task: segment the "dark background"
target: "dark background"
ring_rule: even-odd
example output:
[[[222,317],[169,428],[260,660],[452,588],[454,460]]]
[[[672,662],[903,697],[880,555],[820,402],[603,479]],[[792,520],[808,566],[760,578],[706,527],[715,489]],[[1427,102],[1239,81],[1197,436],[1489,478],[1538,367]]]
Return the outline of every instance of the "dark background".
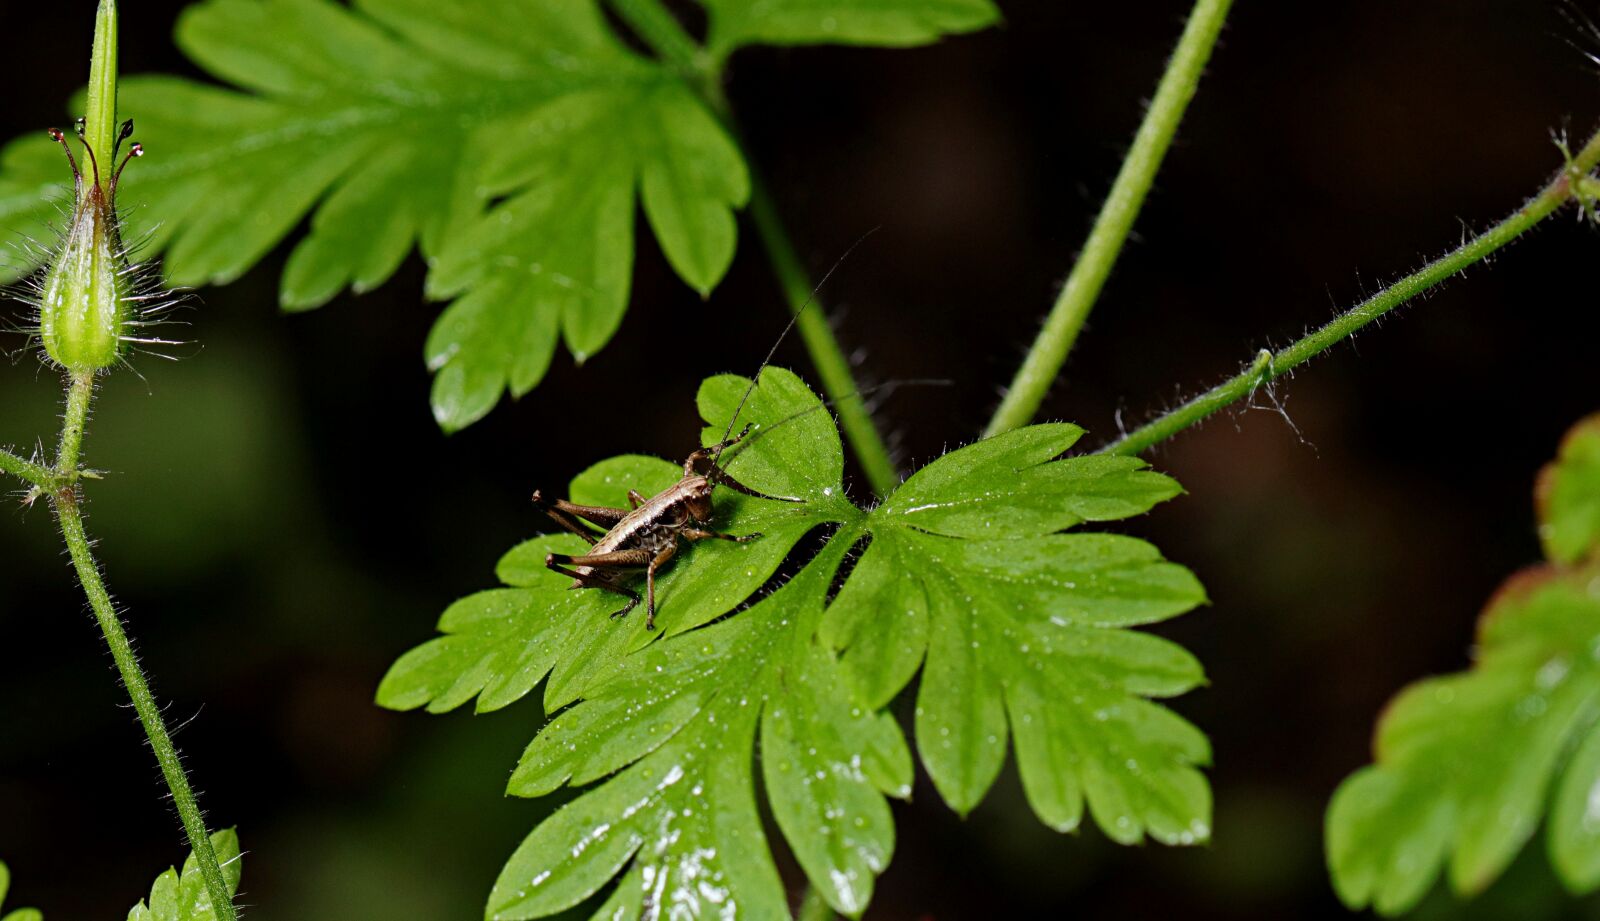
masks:
[[[548,805],[500,798],[506,774],[542,720],[535,698],[490,716],[392,714],[370,704],[377,681],[397,654],[433,635],[433,621],[451,599],[490,585],[497,555],[545,526],[526,503],[532,487],[558,488],[592,461],[629,450],[681,457],[695,441],[694,387],[708,373],[752,370],[787,318],[754,238],[747,233],[730,277],[705,304],[678,282],[642,231],[631,311],[614,342],[580,370],[563,354],[541,388],[456,437],[442,437],[429,416],[421,344],[438,306],[422,303],[416,260],[380,291],[287,319],[274,308],[283,248],[235,285],[202,291],[183,361],[143,360],[109,382],[88,442],[88,461],[115,474],[93,488],[90,528],[203,794],[213,824],[238,824],[247,849],[245,897],[257,919],[475,919],[501,863]],[[1537,557],[1529,484],[1568,424],[1600,407],[1595,232],[1565,217],[1303,370],[1276,391],[1294,428],[1272,408],[1229,412],[1152,454],[1191,494],[1128,526],[1201,574],[1214,603],[1164,629],[1204,659],[1212,685],[1175,703],[1215,740],[1216,842],[1200,849],[1112,848],[1095,830],[1059,837],[1032,820],[1010,772],[973,817],[957,820],[921,781],[869,918],[1342,916],[1321,866],[1321,810],[1338,780],[1367,759],[1370,725],[1386,698],[1408,680],[1466,664],[1475,613],[1500,580]],[[1101,438],[1232,372],[1261,345],[1279,344],[1520,204],[1561,163],[1549,135],[1569,118],[1580,136],[1600,120],[1600,75],[1568,41],[1600,51],[1543,0],[1365,0],[1343,3],[1241,2],[1125,255],[1043,415],[1079,421]],[[750,49],[735,58],[729,92],[805,257],[819,271],[869,228],[883,227],[839,272],[826,297],[843,341],[874,379],[950,377],[952,388],[903,390],[880,413],[909,467],[977,434],[1041,320],[1114,173],[1189,5],[1149,3],[1004,3],[1005,27],[922,50]],[[0,852],[16,873],[15,897],[63,919],[118,917],[184,851],[152,763],[42,507],[0,509]],[[94,5],[0,3],[0,137],[64,121],[64,100],[82,81]],[[1504,882],[1468,908],[1439,895],[1424,910],[1437,916],[1600,917],[1600,902],[1562,897],[1537,842]],[[0,442],[24,446],[55,431],[56,377],[27,356],[0,366]],[[195,73],[168,40],[178,2],[145,2],[123,9],[123,70]],[[809,375],[805,353],[791,340],[778,360]]]

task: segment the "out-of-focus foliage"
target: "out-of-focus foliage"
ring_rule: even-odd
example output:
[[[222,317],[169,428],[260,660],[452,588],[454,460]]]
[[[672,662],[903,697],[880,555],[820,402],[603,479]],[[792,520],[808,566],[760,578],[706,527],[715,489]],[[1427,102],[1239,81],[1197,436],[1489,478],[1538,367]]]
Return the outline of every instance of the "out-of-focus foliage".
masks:
[[[1376,763],[1355,773],[1338,789],[1327,813],[1328,862],[1340,897],[1351,907],[1371,905],[1384,914],[1403,913],[1422,899],[1444,867],[1455,892],[1474,895],[1496,880],[1545,819],[1547,850],[1558,875],[1574,893],[1600,888],[1600,566],[1588,561],[1600,546],[1595,510],[1600,507],[1600,434],[1592,417],[1570,431],[1555,462],[1539,476],[1539,529],[1551,561],[1514,576],[1497,592],[1481,617],[1472,670],[1416,683],[1394,699],[1378,725],[1375,743]]]
[[[912,763],[904,735],[884,705],[922,669],[916,733],[921,757],[949,805],[964,813],[981,801],[1004,761],[1008,731],[1013,733],[1028,797],[1040,817],[1059,830],[1077,828],[1086,802],[1100,827],[1116,841],[1202,842],[1209,834],[1208,743],[1199,730],[1148,699],[1182,693],[1203,680],[1199,663],[1178,645],[1126,628],[1171,618],[1205,600],[1194,576],[1134,538],[1066,531],[1080,524],[1135,516],[1180,492],[1175,482],[1134,459],[1060,457],[1082,433],[1069,424],[1031,426],[951,453],[920,470],[875,510],[864,513],[844,497],[839,434],[817,398],[790,372],[768,368],[738,421],[756,426],[748,441],[725,455],[730,474],[759,492],[798,503],[719,494],[719,525],[734,533],[762,533],[755,543],[698,543],[658,581],[660,636],[646,631],[641,617],[610,619],[623,601],[603,591],[569,591],[570,580],[543,567],[545,553],[582,547],[575,535],[535,538],[501,560],[503,588],[468,597],[445,613],[438,638],[401,657],[378,693],[385,706],[447,710],[475,698],[480,711],[506,706],[548,676],[544,705],[557,714],[527,749],[508,786],[515,796],[544,796],[565,785],[597,784],[537,827],[508,862],[489,900],[491,918],[538,918],[578,905],[621,876],[603,914],[636,918],[648,905],[685,904],[752,917],[783,917],[788,909],[755,800],[755,746],[772,815],[809,879],[837,911],[859,916],[894,849],[894,824],[885,798],[910,795]],[[657,493],[681,476],[677,464],[623,456],[597,465],[573,481],[576,502],[624,507],[629,489]],[[750,382],[726,375],[708,380],[699,394],[707,444],[720,440]],[[777,591],[752,599],[806,533],[831,528],[825,546]],[[869,547],[827,603],[848,552],[865,540]]]
[[[122,197],[142,255],[160,255],[175,285],[223,284],[238,277],[310,215],[310,231],[296,246],[282,277],[280,300],[287,309],[315,308],[348,286],[362,292],[386,281],[415,245],[429,261],[428,296],[451,301],[427,340],[435,417],[447,429],[458,429],[486,415],[505,391],[524,395],[542,379],[561,340],[579,361],[603,347],[621,323],[631,285],[636,199],[669,261],[686,283],[707,295],[727,271],[737,243],[734,212],[750,195],[746,161],[718,115],[678,70],[630,50],[608,24],[596,0],[358,1],[351,7],[325,0],[207,0],[184,11],[175,38],[190,58],[233,89],[164,76],[125,78],[120,101],[152,155],[128,171]],[[718,56],[753,42],[911,45],[986,26],[998,16],[989,0],[940,0],[932,5],[891,0],[722,0],[709,4]],[[43,240],[64,173],[58,152],[42,134],[11,143],[0,156],[0,229]],[[14,276],[31,268],[23,255],[2,254],[0,273]]]
[[[1600,414],[1584,420],[1574,427],[1562,441],[1557,460],[1546,466],[1537,480],[1535,494],[1540,520],[1539,532],[1548,558],[1559,563],[1574,563],[1600,549]]]
[[[19,908],[5,914],[0,921],[42,921],[42,915],[37,909],[27,908]],[[10,870],[4,862],[0,862],[0,909],[3,909],[5,899],[9,890],[10,882]]]

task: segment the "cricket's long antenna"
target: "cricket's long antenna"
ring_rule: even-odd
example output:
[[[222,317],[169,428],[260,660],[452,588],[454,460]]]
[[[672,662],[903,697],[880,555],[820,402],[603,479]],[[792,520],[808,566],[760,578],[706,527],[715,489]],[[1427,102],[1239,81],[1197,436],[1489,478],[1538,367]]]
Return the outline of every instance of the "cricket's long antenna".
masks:
[[[784,340],[803,314],[816,300],[818,294],[832,276],[858,247],[881,228],[881,225],[870,230],[859,238],[840,256],[819,281],[801,307],[796,310],[758,368],[729,422],[721,441],[725,442],[730,438],[739,416],[759,382],[760,375],[770,363]],[[719,447],[712,460],[713,468],[717,467],[723,449]]]
[[[946,378],[913,378],[891,380],[875,385],[858,389],[834,399],[828,400],[795,412],[769,425],[765,425],[751,433],[749,437],[739,442],[735,449],[735,454],[743,450],[763,436],[768,435],[787,424],[794,422],[819,410],[830,408],[845,400],[864,397],[883,391],[885,400],[899,387],[926,386],[953,386],[953,380]]]

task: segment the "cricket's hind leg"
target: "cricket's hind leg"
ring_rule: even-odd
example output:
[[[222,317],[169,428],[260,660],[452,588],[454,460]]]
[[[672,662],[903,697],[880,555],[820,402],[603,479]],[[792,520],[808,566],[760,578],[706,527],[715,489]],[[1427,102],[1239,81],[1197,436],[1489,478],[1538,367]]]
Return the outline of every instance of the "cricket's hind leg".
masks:
[[[536,507],[563,528],[583,538],[592,545],[598,541],[600,535],[582,524],[580,520],[591,522],[604,528],[610,528],[619,522],[628,514],[627,510],[604,507],[579,505],[562,499],[551,500],[544,497],[541,491],[535,491],[531,499]]]
[[[638,549],[597,553],[578,556],[555,553],[548,554],[544,565],[551,570],[574,579],[573,588],[596,588],[626,597],[630,600],[624,608],[612,614],[613,618],[620,618],[632,611],[643,599],[639,593],[618,583],[614,578],[624,570],[651,566],[653,558],[649,551]],[[570,566],[588,567],[595,571],[585,573],[566,568]],[[649,620],[653,626],[653,615]]]

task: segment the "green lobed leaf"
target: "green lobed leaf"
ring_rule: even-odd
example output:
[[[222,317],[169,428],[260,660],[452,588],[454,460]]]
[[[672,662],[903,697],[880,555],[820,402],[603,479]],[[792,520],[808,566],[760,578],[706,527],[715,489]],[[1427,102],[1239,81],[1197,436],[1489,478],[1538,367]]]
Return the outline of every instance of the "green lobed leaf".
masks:
[[[147,901],[143,899],[128,912],[128,921],[215,921],[217,914],[193,853],[185,861],[181,873],[175,868],[170,868],[157,877]],[[228,829],[211,834],[211,840],[230,895],[237,893],[242,871],[241,855],[236,830]]]
[[[1198,663],[1179,646],[1127,628],[1167,619],[1205,600],[1195,577],[1139,540],[1114,535],[1058,533],[1079,523],[1134,515],[1179,492],[1176,484],[1133,461],[1059,457],[1081,432],[1074,426],[1032,427],[958,451],[928,466],[870,514],[844,499],[839,433],[818,399],[793,373],[768,367],[756,387],[732,375],[708,379],[698,395],[707,445],[750,426],[746,439],[720,456],[729,475],[779,502],[718,491],[718,527],[765,534],[750,544],[697,544],[660,578],[662,637],[601,620],[622,601],[595,590],[572,592],[542,566],[546,548],[568,537],[537,538],[501,560],[502,589],[465,599],[440,621],[444,635],[401,658],[379,694],[386,705],[448,708],[479,694],[480,708],[525,694],[547,670],[552,688],[565,667],[586,675],[545,700],[557,712],[526,749],[507,787],[514,796],[544,796],[567,784],[587,789],[532,832],[508,862],[489,899],[489,918],[538,918],[575,907],[617,882],[595,917],[632,918],[667,911],[787,918],[788,908],[755,800],[755,749],[771,815],[808,880],[836,911],[858,917],[896,844],[887,798],[910,795],[912,758],[901,728],[882,708],[923,668],[917,723],[918,749],[946,800],[965,812],[986,792],[1014,732],[1025,789],[1041,818],[1063,831],[1078,826],[1083,808],[1117,841],[1195,842],[1209,831],[1209,790],[1197,769],[1210,756],[1204,735],[1149,699],[1180,694],[1204,680]],[[593,467],[572,484],[577,501],[620,506],[630,484],[645,492],[666,487],[681,474],[666,462],[621,457]],[[738,609],[789,553],[798,538],[821,524],[837,529],[782,587]],[[846,557],[865,542],[866,550],[829,603]],[[691,585],[718,586],[716,603],[692,595]],[[593,605],[595,621],[575,627],[577,605]],[[755,561],[769,542],[778,550],[770,563]]]
[[[1558,873],[1573,891],[1588,892],[1600,885],[1600,813],[1596,813],[1600,726],[1600,666],[1593,653],[1600,644],[1600,569],[1560,571],[1546,568],[1525,572],[1503,587],[1485,613],[1472,670],[1421,682],[1399,694],[1380,721],[1375,742],[1376,763],[1347,778],[1331,800],[1326,827],[1328,859],[1337,892],[1352,907],[1371,905],[1384,914],[1403,913],[1421,899],[1444,868],[1458,894],[1474,894],[1495,880],[1534,833],[1548,805],[1552,812],[1547,844]]]
[[[542,380],[561,341],[579,362],[603,347],[619,327],[631,286],[636,206],[679,277],[704,296],[722,279],[737,249],[735,217],[751,192],[745,158],[718,118],[678,72],[630,50],[608,25],[596,0],[352,0],[205,0],[184,10],[175,33],[180,48],[225,87],[162,75],[122,79],[119,99],[150,155],[127,170],[119,198],[142,256],[163,255],[167,275],[177,285],[222,284],[239,277],[309,217],[309,231],[288,256],[279,297],[286,310],[317,308],[347,287],[361,293],[385,282],[415,246],[429,262],[428,296],[450,301],[425,343],[435,418],[446,431],[460,429],[487,414],[505,393],[524,395]],[[779,1],[713,3],[719,54],[746,42],[838,42],[909,45],[983,27],[997,18],[989,0],[789,0]],[[0,281],[33,269],[54,234],[48,226],[71,178],[60,153],[41,130],[0,150],[0,229],[37,245],[0,252]]]
[[[1563,440],[1556,460],[1540,472],[1535,491],[1540,535],[1547,557],[1555,563],[1569,564],[1600,554],[1600,414],[1581,421],[1570,430]]]
[[[1058,463],[1047,463],[1066,452],[1084,433],[1078,426],[1060,423],[1031,426],[946,455],[910,477],[877,513],[877,519],[893,526],[955,537],[984,539],[1032,536],[1063,530],[1086,521],[1110,521],[1135,516],[1182,492],[1175,480],[1150,470],[1139,458],[1096,455],[1078,457]]]
[[[535,830],[510,859],[490,897],[490,918],[535,918],[570,907],[597,891],[632,861],[632,873],[655,905],[669,904],[692,915],[715,913],[759,918],[788,916],[784,892],[767,846],[754,799],[752,751],[759,726],[763,740],[765,779],[780,824],[806,871],[839,910],[859,915],[894,844],[884,793],[904,794],[909,785],[909,757],[895,725],[835,697],[842,709],[818,715],[787,691],[803,686],[827,697],[826,686],[837,682],[828,657],[809,642],[831,577],[849,544],[836,540],[795,578],[738,617],[661,643],[628,660],[614,679],[555,720],[531,743],[507,789],[515,795],[540,796],[569,780],[576,784],[620,768],[621,772],[566,806]]]
[[[672,266],[696,289],[709,292],[732,261],[733,212],[749,195],[742,155],[711,114],[669,71],[631,52],[612,33],[592,0],[532,3],[498,0],[442,5],[414,0],[361,0],[352,8],[322,0],[208,0],[184,11],[176,40],[196,63],[237,90],[163,77],[123,80],[122,100],[151,156],[128,171],[121,200],[132,207],[130,226],[150,234],[144,253],[164,253],[167,273],[175,284],[225,283],[239,276],[313,211],[310,230],[286,265],[280,299],[290,310],[319,306],[347,285],[363,291],[384,282],[416,244],[430,260],[429,293],[453,300],[428,341],[427,360],[436,373],[435,414],[445,429],[460,428],[486,413],[507,389],[518,396],[538,384],[561,336],[579,360],[603,346],[618,326],[629,292],[635,188]],[[42,137],[14,144],[0,188],[0,220],[10,226],[30,194],[67,177],[64,165]]]
[[[1206,841],[1210,826],[1210,792],[1196,767],[1209,762],[1209,745],[1193,726],[1144,698],[1179,695],[1204,681],[1200,665],[1176,644],[1121,628],[1169,619],[1206,600],[1193,575],[1140,540],[1112,535],[1055,533],[1085,521],[1103,521],[1139,514],[1181,491],[1175,482],[1132,458],[1079,457],[1056,461],[1083,433],[1076,425],[1031,426],[951,453],[913,475],[868,519],[874,540],[828,614],[822,637],[837,648],[865,703],[882,707],[923,667],[916,711],[916,744],[936,787],[951,808],[965,814],[982,799],[1003,766],[1008,732],[1014,733],[1025,793],[1041,820],[1062,831],[1078,827],[1085,802],[1104,833],[1127,844],[1149,835],[1167,844]]]
[[[1534,832],[1548,809],[1547,850],[1560,878],[1576,894],[1600,889],[1600,655],[1600,570],[1592,560],[1600,533],[1600,416],[1577,423],[1563,441],[1556,460],[1540,471],[1535,491],[1541,538],[1551,563],[1513,576],[1493,597],[1482,616],[1471,670],[1419,682],[1398,695],[1380,719],[1374,745],[1376,763],[1354,773],[1334,793],[1325,823],[1327,857],[1336,890],[1347,904],[1399,915],[1419,902],[1446,868],[1452,888],[1461,895],[1475,894],[1496,880]]]

